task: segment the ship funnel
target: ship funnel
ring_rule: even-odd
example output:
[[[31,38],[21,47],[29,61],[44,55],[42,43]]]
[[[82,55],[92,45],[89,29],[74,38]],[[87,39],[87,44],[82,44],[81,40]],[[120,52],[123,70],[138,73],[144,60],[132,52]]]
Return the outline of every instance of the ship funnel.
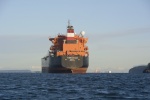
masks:
[[[70,25],[70,21],[68,21],[67,34],[67,40],[74,40],[74,37],[75,35],[73,26]]]

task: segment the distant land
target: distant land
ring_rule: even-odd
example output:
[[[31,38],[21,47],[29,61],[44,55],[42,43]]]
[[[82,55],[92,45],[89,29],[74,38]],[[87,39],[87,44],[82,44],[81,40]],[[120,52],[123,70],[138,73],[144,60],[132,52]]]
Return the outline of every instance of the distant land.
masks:
[[[146,65],[142,65],[140,66],[136,66],[130,69],[129,72],[130,73],[138,73],[136,74],[140,73],[144,73],[142,72],[148,67]]]
[[[150,73],[150,62],[148,65],[144,65],[136,66],[130,69],[129,72],[130,73],[137,73],[135,74],[144,73]]]
[[[0,70],[0,73],[32,73],[31,70]]]

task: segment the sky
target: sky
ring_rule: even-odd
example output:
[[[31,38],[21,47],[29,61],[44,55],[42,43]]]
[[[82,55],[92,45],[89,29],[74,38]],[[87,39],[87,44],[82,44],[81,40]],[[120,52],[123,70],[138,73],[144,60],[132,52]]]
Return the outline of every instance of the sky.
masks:
[[[55,37],[59,33],[66,34],[66,29],[68,20],[70,20],[71,25],[73,25],[76,33],[79,34],[81,30],[86,32],[85,37],[88,37],[89,40],[87,44],[89,48],[89,67],[87,72],[95,72],[95,70],[102,72],[106,72],[110,70],[115,73],[124,73],[128,72],[130,68],[140,65],[147,65],[150,61],[150,0],[0,0],[0,70],[11,70],[15,69],[20,70],[28,69],[34,71],[41,71],[41,58],[47,54],[49,49],[52,44],[48,39],[50,37]]]

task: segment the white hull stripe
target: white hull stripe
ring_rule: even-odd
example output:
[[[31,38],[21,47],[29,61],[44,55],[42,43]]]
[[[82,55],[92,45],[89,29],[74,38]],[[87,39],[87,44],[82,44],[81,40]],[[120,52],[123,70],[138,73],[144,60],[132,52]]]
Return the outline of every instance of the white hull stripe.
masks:
[[[73,33],[67,33],[67,37],[74,37],[75,34]]]

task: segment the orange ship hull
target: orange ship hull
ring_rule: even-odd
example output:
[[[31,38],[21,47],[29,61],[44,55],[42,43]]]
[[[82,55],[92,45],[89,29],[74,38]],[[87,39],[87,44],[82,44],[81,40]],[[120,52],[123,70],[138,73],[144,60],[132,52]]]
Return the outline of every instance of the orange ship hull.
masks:
[[[72,69],[60,68],[55,68],[43,67],[42,69],[43,71],[46,70],[48,71],[44,73],[86,73],[87,69],[88,68],[76,68]]]

